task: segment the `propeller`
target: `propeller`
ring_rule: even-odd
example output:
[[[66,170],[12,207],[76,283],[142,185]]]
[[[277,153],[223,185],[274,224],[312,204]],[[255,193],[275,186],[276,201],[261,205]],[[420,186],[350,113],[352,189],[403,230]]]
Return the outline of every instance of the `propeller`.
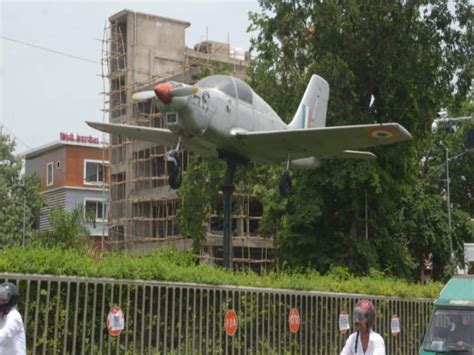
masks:
[[[153,90],[148,90],[150,91],[144,91],[135,93],[132,95],[132,99],[139,102],[148,100],[157,96]]]
[[[170,104],[173,97],[185,97],[197,93],[198,89],[197,87],[171,82],[167,82],[158,84],[154,87],[154,91],[157,97],[165,104]]]
[[[176,97],[189,96],[197,93],[198,92],[198,88],[194,86],[189,86],[187,85],[185,86],[173,88],[169,91],[169,95],[172,97]]]
[[[163,82],[165,83],[160,83],[155,86],[154,90],[144,91],[133,94],[132,98],[136,101],[143,101],[151,99],[157,97],[165,104],[170,104],[173,97],[183,97],[192,95],[198,92],[198,88],[194,86],[179,84],[172,82]]]

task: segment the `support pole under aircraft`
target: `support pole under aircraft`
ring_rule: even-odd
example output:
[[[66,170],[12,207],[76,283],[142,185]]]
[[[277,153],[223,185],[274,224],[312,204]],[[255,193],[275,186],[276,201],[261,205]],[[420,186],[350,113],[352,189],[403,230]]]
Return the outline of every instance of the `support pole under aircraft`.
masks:
[[[223,266],[227,268],[232,268],[232,222],[231,224],[232,216],[232,196],[234,189],[233,182],[237,166],[237,161],[230,159],[226,159],[226,170],[225,174],[224,183],[222,186],[223,195],[224,195],[223,207],[224,211],[223,232]]]

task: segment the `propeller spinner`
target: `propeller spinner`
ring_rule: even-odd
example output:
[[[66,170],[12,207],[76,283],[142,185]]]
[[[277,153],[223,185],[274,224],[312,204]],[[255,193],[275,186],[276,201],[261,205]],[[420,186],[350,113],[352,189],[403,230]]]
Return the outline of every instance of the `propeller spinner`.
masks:
[[[156,85],[153,90],[144,91],[133,94],[132,98],[136,101],[143,101],[148,100],[152,98],[157,97],[165,104],[170,104],[173,97],[183,97],[192,95],[198,92],[198,88],[194,86],[186,85],[181,85],[170,82],[164,82]]]

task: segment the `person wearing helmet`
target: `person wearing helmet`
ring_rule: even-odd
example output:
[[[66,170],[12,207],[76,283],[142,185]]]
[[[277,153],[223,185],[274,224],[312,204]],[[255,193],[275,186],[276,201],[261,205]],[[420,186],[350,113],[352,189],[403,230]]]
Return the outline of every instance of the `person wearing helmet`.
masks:
[[[376,314],[374,305],[369,300],[361,300],[356,305],[353,312],[353,317],[355,324],[356,332],[350,335],[340,355],[386,355],[384,340],[379,334],[372,330],[375,322]]]
[[[19,297],[17,289],[15,285],[11,283],[7,282],[0,284],[0,354],[22,355],[26,354],[26,349],[25,332],[21,316],[16,307],[18,303]]]

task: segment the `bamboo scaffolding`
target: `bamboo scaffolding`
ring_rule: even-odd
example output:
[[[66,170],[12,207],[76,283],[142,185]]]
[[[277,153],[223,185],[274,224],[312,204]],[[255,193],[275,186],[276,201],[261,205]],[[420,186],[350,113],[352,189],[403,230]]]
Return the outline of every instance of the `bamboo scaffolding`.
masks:
[[[164,147],[115,136],[108,144],[111,165],[117,169],[109,169],[109,175],[111,198],[109,212],[109,236],[104,244],[110,248],[136,248],[142,245],[158,245],[189,240],[187,236],[180,235],[177,229],[176,207],[180,200],[175,195],[167,192],[168,178],[167,165],[164,159],[168,147]],[[109,116],[109,121],[151,127],[164,127],[163,116],[151,102],[138,103],[131,101],[131,94],[138,91],[150,89],[157,82],[169,79],[184,73],[191,75],[196,68],[212,68],[219,47],[213,48],[210,53],[195,52],[186,48],[182,64],[172,68],[167,68],[156,73],[151,73],[128,66],[127,44],[124,39],[128,36],[117,21],[110,23],[103,40],[102,62],[106,64],[107,71],[102,71],[101,76],[104,82],[108,81],[108,90],[104,88],[104,103],[103,112]],[[243,244],[239,247],[241,257],[237,256],[233,259],[233,263],[242,264],[270,265],[274,262],[268,255],[267,247],[256,248],[252,246],[259,240],[255,226],[262,217],[249,215],[254,199],[248,192],[235,191],[234,199],[238,208],[232,216],[237,232],[233,238]],[[189,159],[187,152],[179,151],[184,173]],[[222,257],[199,255],[200,259],[221,263]],[[242,65],[238,60],[229,60],[235,74]],[[216,212],[209,216],[209,226],[220,218]],[[135,75],[146,76],[145,80],[135,81]],[[215,238],[216,234],[209,229],[209,238]],[[261,257],[254,257],[258,252]],[[190,84],[195,82],[192,78]]]

